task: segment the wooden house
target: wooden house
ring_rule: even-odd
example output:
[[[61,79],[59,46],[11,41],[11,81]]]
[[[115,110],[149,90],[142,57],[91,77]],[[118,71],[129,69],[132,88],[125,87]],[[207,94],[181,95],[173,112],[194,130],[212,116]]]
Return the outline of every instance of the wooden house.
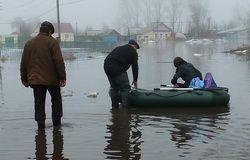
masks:
[[[167,40],[170,35],[172,30],[165,24],[162,22],[154,22],[152,23],[143,29],[142,28],[141,34],[138,34],[137,36],[137,40],[141,42],[158,41],[163,40]]]
[[[115,43],[119,42],[121,38],[121,34],[115,30],[113,29],[108,29],[106,30],[105,30],[101,33],[98,35],[103,39],[101,40],[105,43]]]

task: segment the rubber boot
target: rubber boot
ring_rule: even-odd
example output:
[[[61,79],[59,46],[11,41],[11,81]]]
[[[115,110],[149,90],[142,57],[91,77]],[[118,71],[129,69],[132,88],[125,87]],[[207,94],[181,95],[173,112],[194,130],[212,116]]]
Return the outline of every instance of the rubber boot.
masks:
[[[112,104],[112,108],[118,108],[119,106],[119,98],[118,91],[116,90],[111,88],[109,91],[109,95],[111,99]]]
[[[53,126],[60,126],[61,124],[61,119],[55,119],[57,120],[53,120]]]
[[[38,129],[44,129],[45,127],[45,121],[37,121]]]
[[[131,89],[124,89],[121,91],[121,95],[122,107],[128,107],[129,106],[128,99],[128,94],[130,90]]]

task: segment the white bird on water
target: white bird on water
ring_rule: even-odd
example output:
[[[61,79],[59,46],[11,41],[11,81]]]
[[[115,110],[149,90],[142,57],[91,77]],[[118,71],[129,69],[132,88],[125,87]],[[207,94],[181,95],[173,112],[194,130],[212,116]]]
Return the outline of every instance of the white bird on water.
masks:
[[[95,91],[96,92],[91,92],[87,94],[87,97],[94,98],[96,98],[99,93]]]

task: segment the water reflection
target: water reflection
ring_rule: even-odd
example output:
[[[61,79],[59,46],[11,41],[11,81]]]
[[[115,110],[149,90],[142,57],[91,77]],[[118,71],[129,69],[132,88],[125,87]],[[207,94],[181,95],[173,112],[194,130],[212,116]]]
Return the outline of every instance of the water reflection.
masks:
[[[40,160],[45,159],[46,159],[47,148],[46,141],[46,137],[45,130],[38,130],[37,134],[35,138],[36,146],[36,154],[35,152],[36,158],[37,160],[42,159]]]
[[[191,149],[199,146],[198,143],[206,144],[215,139],[217,135],[226,130],[228,124],[229,106],[215,106],[217,107],[205,108],[200,108],[194,107],[190,108],[150,108],[131,110],[130,113],[131,114],[139,115],[139,118],[142,126],[150,126],[156,128],[158,134],[170,134],[170,140],[175,144],[176,148],[181,150],[180,157],[184,157],[188,154],[192,154]],[[164,127],[167,131],[160,132]]]
[[[0,64],[0,101],[3,105],[4,104],[4,100],[3,91],[3,87],[2,74],[2,67]],[[0,106],[1,108],[1,104]]]
[[[128,110],[124,109],[111,109],[112,117],[110,120],[111,124],[107,124],[107,132],[109,135],[105,137],[106,140],[108,144],[107,145],[104,150],[106,150],[104,152],[106,155],[106,159],[131,159],[136,160],[141,159],[141,152],[140,154],[141,149],[140,146],[142,142],[141,139],[141,132],[138,127],[139,121],[138,116],[134,116],[128,113]]]
[[[171,135],[171,140],[176,143],[175,144],[177,148],[183,149],[187,149],[195,146],[190,143],[193,139],[199,139],[196,137],[200,137],[203,139],[201,143],[208,143],[209,141],[214,139],[219,132],[219,130],[220,130],[224,129],[219,127],[221,122],[217,122],[222,119],[221,118],[220,113],[218,116],[218,113],[212,114],[206,114],[202,113],[203,115],[192,114],[188,115],[175,115],[170,118],[174,119],[170,122],[173,126],[173,128],[169,130]]]
[[[53,153],[51,154],[47,153],[48,146],[49,142],[47,145],[47,138],[45,130],[37,130],[37,135],[35,136],[36,150],[35,155],[37,160],[44,160],[48,159],[57,160],[68,160],[68,158],[64,158],[63,151],[63,144],[64,144],[63,140],[63,136],[60,128],[54,128],[53,131],[53,141],[52,139],[53,145]]]

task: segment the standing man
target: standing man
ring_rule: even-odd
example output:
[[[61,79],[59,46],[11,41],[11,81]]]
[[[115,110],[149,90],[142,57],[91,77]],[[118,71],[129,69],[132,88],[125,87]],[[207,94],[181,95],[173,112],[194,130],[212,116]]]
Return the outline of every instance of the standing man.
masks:
[[[114,108],[118,108],[119,106],[119,102],[121,102],[123,107],[127,107],[128,105],[128,92],[130,91],[131,87],[129,83],[129,79],[126,71],[128,70],[131,65],[132,67],[133,79],[132,86],[133,84],[136,89],[137,87],[138,71],[138,55],[136,50],[140,48],[138,44],[135,40],[131,40],[128,42],[129,43],[122,46],[118,46],[113,50],[111,52],[105,59],[104,64],[104,69],[109,81],[110,85],[109,95],[110,95],[113,109]]]
[[[54,27],[50,22],[46,21],[41,24],[39,34],[35,37],[30,40],[25,44],[23,52],[20,66],[21,78],[22,84],[26,87],[30,86],[33,90],[34,99],[35,107],[35,119],[37,122],[39,130],[45,128],[45,121],[46,117],[45,110],[45,105],[46,95],[47,89],[51,96],[52,108],[52,120],[54,126],[61,126],[62,108],[62,100],[60,87],[64,87],[66,84],[66,75],[65,66],[60,47],[58,42],[51,36],[54,32]]]

